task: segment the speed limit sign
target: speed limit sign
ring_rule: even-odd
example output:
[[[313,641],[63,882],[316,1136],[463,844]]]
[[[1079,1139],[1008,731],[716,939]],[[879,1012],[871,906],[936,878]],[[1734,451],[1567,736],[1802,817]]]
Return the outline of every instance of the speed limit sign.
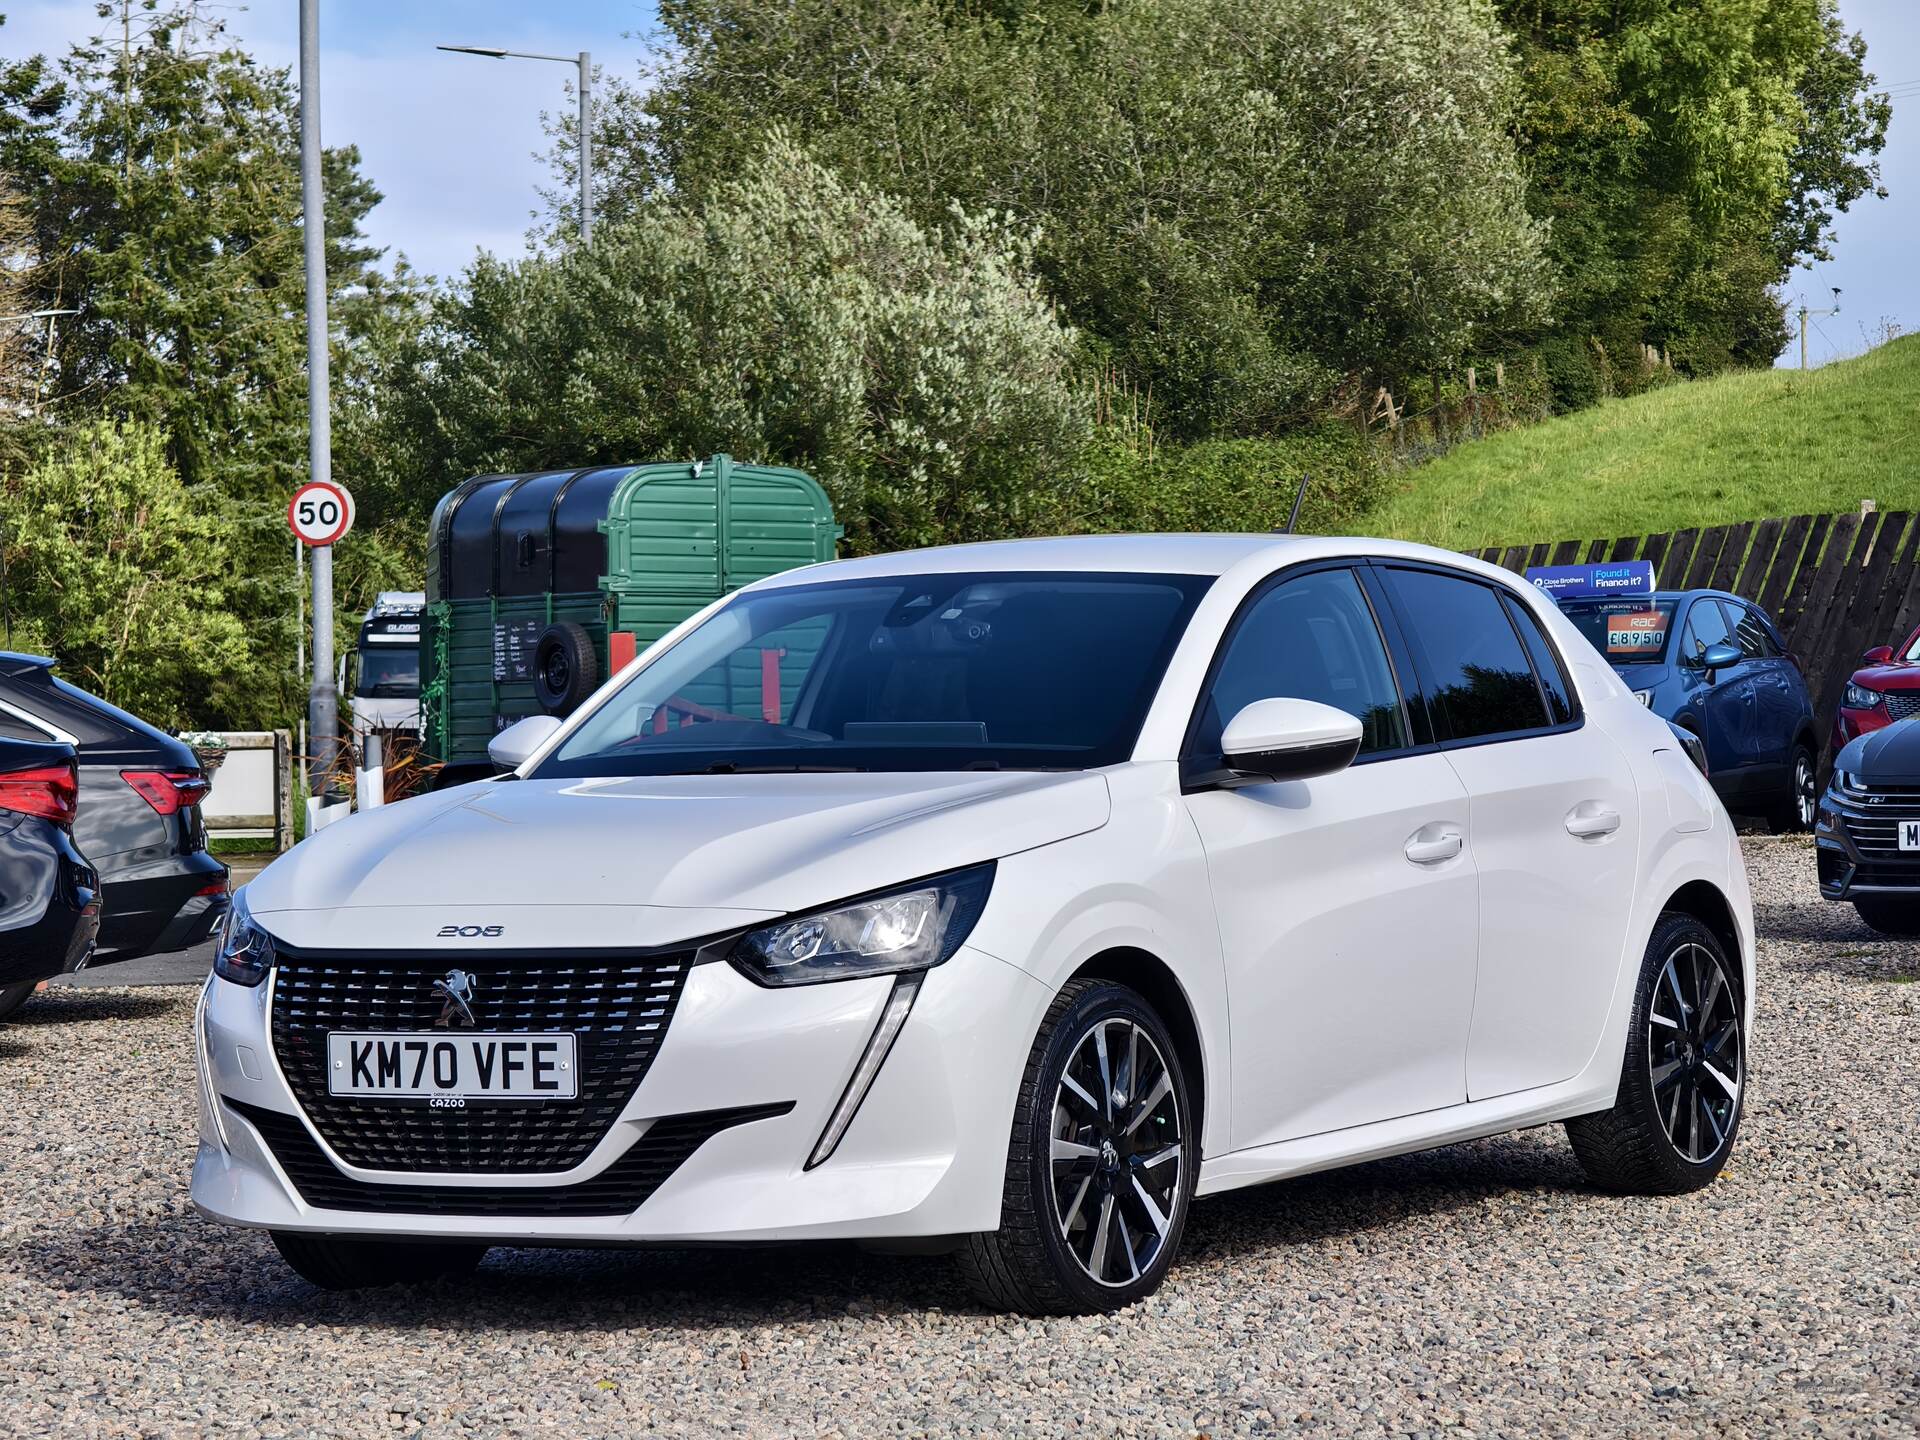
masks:
[[[352,526],[355,514],[353,500],[345,487],[326,481],[313,481],[301,486],[290,500],[287,513],[289,526],[296,538],[306,545],[315,547],[332,545],[346,535]]]

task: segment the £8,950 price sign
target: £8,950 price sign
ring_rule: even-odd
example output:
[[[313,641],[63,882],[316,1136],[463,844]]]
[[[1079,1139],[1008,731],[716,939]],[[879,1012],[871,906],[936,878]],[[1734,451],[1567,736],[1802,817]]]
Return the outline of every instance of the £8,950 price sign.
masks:
[[[301,485],[290,500],[287,513],[289,526],[296,538],[306,545],[315,547],[332,545],[345,536],[351,528],[354,520],[354,503],[345,487],[329,482],[314,481]]]

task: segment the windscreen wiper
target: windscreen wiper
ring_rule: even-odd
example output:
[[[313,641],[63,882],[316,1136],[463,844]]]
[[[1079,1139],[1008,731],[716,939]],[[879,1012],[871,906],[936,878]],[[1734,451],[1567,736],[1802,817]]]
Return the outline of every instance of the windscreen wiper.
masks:
[[[827,773],[861,773],[862,767],[847,765],[795,764],[741,764],[729,761],[718,761],[699,769],[668,772],[676,775],[721,774]]]

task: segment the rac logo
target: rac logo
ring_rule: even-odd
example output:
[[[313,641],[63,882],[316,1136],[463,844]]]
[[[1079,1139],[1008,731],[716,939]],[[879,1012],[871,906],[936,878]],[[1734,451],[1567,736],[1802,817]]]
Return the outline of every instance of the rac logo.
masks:
[[[503,925],[459,925],[449,924],[441,927],[437,933],[437,938],[498,938],[504,933]]]

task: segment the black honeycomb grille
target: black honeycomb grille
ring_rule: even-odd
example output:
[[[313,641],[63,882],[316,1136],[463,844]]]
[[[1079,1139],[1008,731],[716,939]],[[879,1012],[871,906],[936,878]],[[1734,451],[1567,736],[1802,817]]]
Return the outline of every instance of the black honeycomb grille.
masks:
[[[694,953],[514,953],[405,955],[327,954],[278,950],[272,1000],[272,1036],[280,1065],[299,1104],[335,1153],[356,1167],[407,1172],[535,1172],[568,1170],[581,1163],[612,1125],[650,1068],[677,1004]],[[328,1094],[325,1039],[331,1030],[430,1031],[443,1006],[432,985],[456,965],[476,978],[473,1008],[480,1030],[573,1033],[578,1047],[579,1085],[576,1101],[469,1102],[463,1109],[432,1109],[425,1100],[366,1100]]]
[[[703,1143],[722,1130],[791,1112],[792,1101],[663,1117],[653,1123],[636,1143],[598,1175],[572,1184],[555,1186],[425,1185],[367,1183],[344,1175],[333,1165],[296,1117],[227,1099],[224,1103],[253,1125],[305,1202],[317,1208],[360,1212],[434,1215],[543,1217],[622,1216],[634,1213]]]

